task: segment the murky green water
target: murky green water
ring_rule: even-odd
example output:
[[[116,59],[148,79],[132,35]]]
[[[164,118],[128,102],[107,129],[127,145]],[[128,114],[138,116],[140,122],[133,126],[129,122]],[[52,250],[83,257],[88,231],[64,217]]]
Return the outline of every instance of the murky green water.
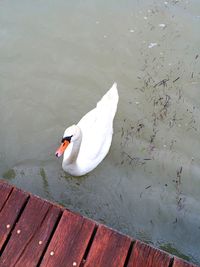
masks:
[[[98,0],[74,1],[37,1],[23,0],[19,1],[3,0],[0,5],[0,176],[24,189],[51,200],[61,203],[67,207],[108,225],[130,235],[155,245],[191,261],[200,263],[200,143],[199,139],[200,121],[200,33],[200,2],[196,0],[187,1],[169,0],[102,1]],[[90,174],[80,178],[71,177],[62,171],[61,160],[56,159],[54,154],[65,128],[78,120],[93,107],[115,80],[118,84],[120,100],[114,126],[114,134],[112,146],[109,154],[100,166]]]

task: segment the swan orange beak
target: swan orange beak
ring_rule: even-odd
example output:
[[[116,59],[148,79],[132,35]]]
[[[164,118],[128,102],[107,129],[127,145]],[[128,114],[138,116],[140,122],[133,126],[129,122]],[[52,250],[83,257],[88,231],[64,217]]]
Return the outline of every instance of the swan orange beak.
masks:
[[[58,158],[61,157],[66,149],[70,142],[66,140],[60,145],[60,146],[57,150],[55,154]]]

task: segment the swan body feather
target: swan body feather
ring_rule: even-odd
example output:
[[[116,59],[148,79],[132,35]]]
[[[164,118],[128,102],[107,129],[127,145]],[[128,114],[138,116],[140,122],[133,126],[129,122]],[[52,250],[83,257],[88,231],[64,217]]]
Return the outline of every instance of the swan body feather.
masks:
[[[113,121],[116,113],[119,96],[118,95],[117,85],[115,82],[109,91],[105,94],[97,104],[95,108],[90,111],[85,115],[82,118],[78,123],[67,128],[64,133],[63,138],[66,142],[66,146],[65,150],[63,149],[64,143],[61,146],[56,153],[57,156],[61,156],[62,152],[60,154],[60,148],[64,150],[62,166],[65,171],[70,174],[75,176],[79,176],[84,175],[89,172],[96,168],[99,163],[104,159],[108,152],[111,145],[112,138],[113,132]]]

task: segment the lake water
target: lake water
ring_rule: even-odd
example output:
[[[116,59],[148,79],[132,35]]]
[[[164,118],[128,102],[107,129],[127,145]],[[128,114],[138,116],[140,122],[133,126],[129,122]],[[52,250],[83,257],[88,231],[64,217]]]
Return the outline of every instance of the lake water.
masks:
[[[98,0],[58,1],[2,0],[0,6],[0,176],[11,183],[40,196],[60,203],[71,209],[121,231],[193,262],[200,263],[200,82],[200,1],[196,0],[131,0],[106,1]],[[115,80],[118,84],[120,100],[114,124],[114,133],[112,145],[108,156],[94,171],[84,177],[76,178],[64,173],[61,167],[62,160],[55,157],[54,153],[58,146],[65,128],[78,121],[87,112],[93,108],[101,97],[111,86]]]

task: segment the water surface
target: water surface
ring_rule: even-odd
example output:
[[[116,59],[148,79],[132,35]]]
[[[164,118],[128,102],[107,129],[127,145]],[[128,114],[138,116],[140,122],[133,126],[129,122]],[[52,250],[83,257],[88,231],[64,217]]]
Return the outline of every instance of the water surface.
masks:
[[[200,193],[200,144],[199,140],[200,110],[200,95],[199,91],[200,79],[199,67],[200,27],[200,2],[196,0],[168,1],[151,0],[119,1],[88,0],[84,1],[38,1],[24,0],[18,1],[2,0],[0,6],[0,175],[9,182],[43,197],[60,203],[71,209],[137,238],[194,262],[200,263]],[[109,88],[117,80],[120,98],[118,109],[114,124],[114,133],[112,146],[108,156],[93,172],[79,179],[64,173],[61,167],[61,161],[55,158],[54,153],[59,143],[65,128],[78,121],[88,111],[94,107],[96,103]]]

